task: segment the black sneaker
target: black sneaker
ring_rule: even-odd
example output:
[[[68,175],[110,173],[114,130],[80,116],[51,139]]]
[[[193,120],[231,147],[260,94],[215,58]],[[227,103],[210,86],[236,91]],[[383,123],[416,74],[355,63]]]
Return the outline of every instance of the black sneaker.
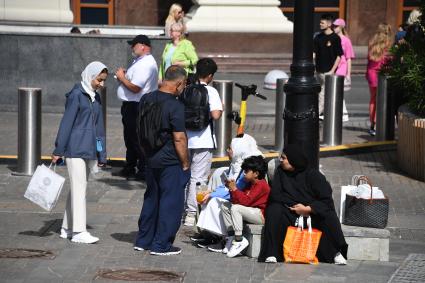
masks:
[[[208,247],[207,247],[209,251],[215,252],[222,253],[223,249],[225,245],[225,241],[222,240],[215,244],[208,245]]]
[[[131,167],[123,167],[118,173],[118,175],[124,177],[128,177],[134,175],[135,175],[135,169]]]
[[[138,173],[128,176],[127,179],[129,181],[145,181],[145,173],[140,171],[136,172]]]
[[[159,252],[151,251],[150,253],[151,255],[164,256],[173,255],[177,255],[181,253],[181,248],[176,247],[172,246],[171,247],[168,251],[163,252]]]
[[[190,237],[190,240],[194,242],[198,242],[207,240],[205,238],[205,237],[200,234],[195,234],[195,235]]]
[[[219,240],[212,238],[208,238],[210,239],[204,239],[206,240],[196,242],[197,246],[201,248],[206,248],[211,245],[216,244],[218,244],[216,243],[220,241]]]
[[[108,170],[112,169],[112,166],[107,164],[108,163],[101,163],[99,161],[97,167],[98,165],[99,169],[104,170]]]

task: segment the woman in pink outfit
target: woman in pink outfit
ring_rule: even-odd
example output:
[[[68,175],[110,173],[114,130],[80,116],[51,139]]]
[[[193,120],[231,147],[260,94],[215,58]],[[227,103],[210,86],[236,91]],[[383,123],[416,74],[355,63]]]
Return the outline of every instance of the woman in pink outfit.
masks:
[[[386,60],[387,53],[392,43],[391,30],[391,26],[387,24],[382,23],[378,25],[377,31],[369,42],[368,47],[368,61],[366,74],[366,78],[368,82],[369,86],[370,94],[369,113],[370,119],[370,127],[369,134],[375,137],[376,109],[376,94],[378,82],[378,74],[382,66]]]
[[[340,36],[342,49],[344,54],[342,55],[335,74],[341,76],[345,76],[344,83],[344,90],[347,91],[351,88],[351,71],[352,59],[355,57],[352,44],[345,29],[345,20],[338,18],[333,23],[333,29],[336,34]],[[348,113],[346,106],[345,99],[343,101],[343,121],[346,122],[349,120]]]

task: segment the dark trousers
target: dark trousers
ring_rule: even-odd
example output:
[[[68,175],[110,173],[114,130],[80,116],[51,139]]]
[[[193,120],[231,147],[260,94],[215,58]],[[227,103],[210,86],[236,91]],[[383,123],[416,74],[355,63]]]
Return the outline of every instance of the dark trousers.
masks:
[[[126,167],[130,167],[132,168],[137,167],[140,171],[144,171],[145,163],[138,145],[137,130],[138,103],[139,102],[123,102],[122,104],[121,111],[123,127],[124,131],[123,132],[126,149]]]
[[[139,229],[136,241],[134,246],[157,252],[165,252],[169,250],[174,240],[181,223],[181,217],[184,206],[184,189],[190,178],[190,170],[183,171],[180,165],[176,165],[163,168],[146,168],[146,178],[147,188],[144,197],[143,205],[138,223]]]

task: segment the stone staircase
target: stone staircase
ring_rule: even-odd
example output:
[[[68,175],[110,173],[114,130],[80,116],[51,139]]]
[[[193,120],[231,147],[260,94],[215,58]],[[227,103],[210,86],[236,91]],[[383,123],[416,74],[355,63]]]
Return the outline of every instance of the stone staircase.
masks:
[[[266,73],[271,70],[275,69],[279,69],[289,73],[290,65],[292,62],[292,53],[222,53],[200,52],[198,57],[208,57],[213,59],[217,62],[220,72],[235,73]],[[366,72],[367,56],[367,47],[363,46],[356,46],[354,48],[356,56],[352,63],[352,74],[362,74]]]

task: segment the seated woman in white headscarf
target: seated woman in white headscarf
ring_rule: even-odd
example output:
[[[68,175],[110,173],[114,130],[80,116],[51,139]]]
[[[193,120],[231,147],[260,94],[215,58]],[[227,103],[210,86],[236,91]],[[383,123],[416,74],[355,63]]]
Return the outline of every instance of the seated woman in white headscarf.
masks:
[[[191,237],[192,241],[197,242],[198,246],[204,248],[208,247],[211,251],[222,251],[223,248],[216,250],[212,245],[219,241],[219,247],[223,237],[227,236],[227,230],[224,224],[221,212],[221,208],[222,204],[230,200],[230,196],[229,189],[224,185],[227,180],[236,180],[237,188],[242,189],[246,187],[241,166],[246,157],[262,155],[261,151],[258,149],[257,144],[254,138],[248,134],[244,134],[243,137],[239,137],[233,138],[227,152],[231,162],[229,167],[221,167],[215,170],[208,184],[208,191],[204,196],[202,203],[201,210],[197,223],[197,227],[205,232],[195,236]],[[209,237],[210,233],[219,237]]]
[[[226,179],[232,179],[237,180],[241,172],[241,166],[244,159],[250,156],[255,156],[262,155],[261,151],[259,150],[256,142],[254,138],[248,134],[244,134],[243,137],[239,137],[233,138],[229,147],[227,150],[227,153],[231,162],[229,167],[221,167],[216,169],[212,175],[209,181],[208,185],[208,189],[212,192],[210,196],[212,198],[216,197],[220,197],[228,200],[230,196],[227,189],[227,195],[222,195],[221,190],[224,186]]]

